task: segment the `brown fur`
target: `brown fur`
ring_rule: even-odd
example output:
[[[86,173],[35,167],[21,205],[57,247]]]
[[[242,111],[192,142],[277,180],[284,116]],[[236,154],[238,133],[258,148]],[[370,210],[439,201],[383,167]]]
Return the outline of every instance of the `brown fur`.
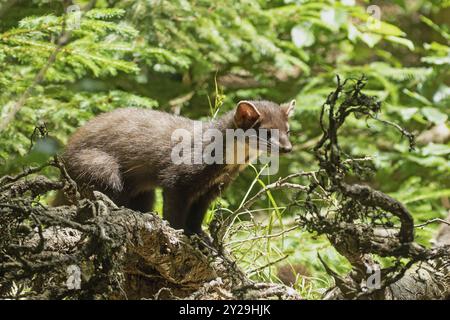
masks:
[[[163,188],[164,206],[164,218],[168,220],[174,228],[183,228],[188,234],[201,232],[201,222],[210,202],[237,176],[243,165],[207,164],[174,164],[171,160],[171,136],[174,129],[183,128],[192,132],[194,120],[158,111],[132,108],[124,108],[100,115],[88,122],[72,136],[62,157],[71,177],[81,184],[102,192],[109,196],[117,204],[147,213],[152,209],[155,187]],[[259,115],[257,128],[275,128],[280,130],[280,144],[288,149],[292,148],[287,135],[288,106],[282,106],[266,101],[252,101],[247,103],[257,107]],[[214,128],[223,132],[227,129],[246,128],[249,122],[245,112],[238,110],[226,114],[217,120],[203,123],[203,129]],[[240,107],[249,107],[241,102]],[[245,117],[242,121],[237,115]]]
[[[308,277],[312,276],[311,275],[307,267],[301,264],[297,263],[298,264],[291,265],[289,264],[283,265],[278,268],[277,275],[278,277],[285,285],[292,286],[296,284],[298,276]]]

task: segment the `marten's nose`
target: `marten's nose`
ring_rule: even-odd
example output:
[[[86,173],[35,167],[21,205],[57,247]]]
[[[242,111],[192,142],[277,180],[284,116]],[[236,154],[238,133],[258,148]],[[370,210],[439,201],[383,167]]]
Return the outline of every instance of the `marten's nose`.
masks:
[[[289,146],[282,146],[280,149],[281,152],[284,153],[288,153],[292,151],[292,145],[287,145]]]

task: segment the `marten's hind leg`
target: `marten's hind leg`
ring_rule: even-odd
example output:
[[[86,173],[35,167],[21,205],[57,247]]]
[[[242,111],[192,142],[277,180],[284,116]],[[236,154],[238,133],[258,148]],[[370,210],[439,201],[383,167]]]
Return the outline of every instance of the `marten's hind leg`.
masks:
[[[93,149],[76,150],[72,152],[68,151],[63,157],[65,165],[70,176],[78,183],[93,187],[93,189],[105,193],[111,197],[113,195],[122,192],[123,188],[123,182],[119,164],[115,157],[105,152],[98,149],[92,148]]]
[[[117,204],[118,200],[123,192],[123,183],[119,164],[115,157],[105,152],[95,148],[90,148],[81,150],[75,149],[74,150],[68,149],[63,156],[63,161],[69,175],[73,179],[77,182],[80,192],[86,191],[88,195],[93,190],[99,191],[105,194]],[[69,202],[60,190],[52,203],[53,206],[68,204]]]

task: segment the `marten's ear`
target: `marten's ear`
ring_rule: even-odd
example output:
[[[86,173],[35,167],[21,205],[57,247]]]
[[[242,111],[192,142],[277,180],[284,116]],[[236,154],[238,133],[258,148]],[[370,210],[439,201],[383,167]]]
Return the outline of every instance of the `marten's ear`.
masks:
[[[282,106],[283,109],[288,118],[292,117],[294,114],[295,107],[296,103],[296,100],[294,99],[289,102],[289,103]]]
[[[235,124],[238,128],[247,129],[252,128],[260,119],[261,115],[254,104],[248,101],[240,101],[237,106],[234,116],[234,120]]]

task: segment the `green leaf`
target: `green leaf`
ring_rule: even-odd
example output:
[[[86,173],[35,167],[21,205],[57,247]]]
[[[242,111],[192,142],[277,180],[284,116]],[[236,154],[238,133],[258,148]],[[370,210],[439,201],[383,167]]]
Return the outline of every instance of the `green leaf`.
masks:
[[[365,43],[371,48],[373,48],[382,38],[381,36],[376,34],[370,33],[362,33],[360,36],[361,40]]]
[[[432,143],[422,148],[421,151],[424,156],[433,155],[437,156],[441,156],[450,154],[450,146],[449,146],[442,144],[436,144]]]
[[[406,95],[428,106],[430,106],[432,105],[431,101],[430,101],[425,97],[416,92],[413,92],[408,89],[405,88],[403,91]]]
[[[430,121],[436,124],[441,124],[445,122],[448,118],[448,115],[445,114],[441,112],[437,109],[432,107],[426,107],[421,109],[422,114]]]
[[[118,18],[122,17],[125,13],[125,10],[121,9],[114,8],[111,8],[107,9],[91,9],[90,11],[86,12],[85,16],[86,18],[95,19],[105,19]]]
[[[377,21],[377,23],[376,24],[372,24],[370,28],[368,29],[373,32],[374,32],[388,36],[396,37],[405,36],[405,31],[404,33],[401,29],[394,25],[383,21]]]
[[[342,25],[347,21],[347,15],[346,11],[342,9],[328,8],[327,9],[323,9],[320,14],[321,20],[327,25],[330,30],[335,31],[335,32],[339,30]]]
[[[314,44],[315,40],[315,36],[314,35],[310,29],[300,25],[298,25],[291,29],[291,36],[292,40],[295,45],[296,46],[300,48],[304,47],[308,47]]]
[[[387,36],[386,39],[392,42],[397,43],[401,45],[406,46],[409,50],[414,51],[415,49],[415,47],[412,41],[408,39],[395,36]]]
[[[450,189],[446,189],[442,190],[439,190],[421,193],[421,194],[407,198],[402,202],[405,204],[407,204],[423,200],[437,199],[442,197],[446,197],[450,196]]]
[[[419,109],[417,108],[411,108],[401,107],[403,108],[399,108],[398,111],[399,112],[401,116],[404,121],[408,121],[416,114]]]

